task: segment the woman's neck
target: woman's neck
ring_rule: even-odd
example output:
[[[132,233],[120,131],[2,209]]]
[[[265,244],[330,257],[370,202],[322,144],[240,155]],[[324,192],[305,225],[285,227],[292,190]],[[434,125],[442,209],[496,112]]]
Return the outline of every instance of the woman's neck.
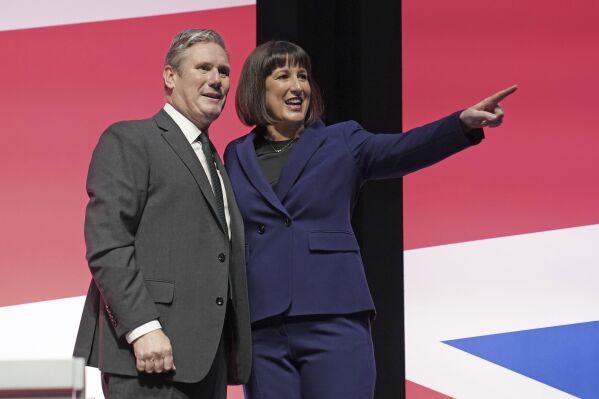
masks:
[[[292,124],[279,124],[275,125],[270,125],[266,126],[266,139],[272,141],[281,141],[293,139],[300,135],[304,128],[303,123],[302,125]]]

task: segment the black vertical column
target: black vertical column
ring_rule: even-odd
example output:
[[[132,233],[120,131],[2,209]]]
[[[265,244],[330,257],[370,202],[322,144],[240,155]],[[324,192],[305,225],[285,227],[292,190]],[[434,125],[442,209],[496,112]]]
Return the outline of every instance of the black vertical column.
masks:
[[[354,228],[359,238],[368,280],[377,310],[377,317],[373,324],[373,335],[377,366],[377,381],[375,399],[399,399],[405,397],[404,307],[403,274],[403,207],[401,178],[394,181],[381,181],[368,183],[362,191],[353,221]],[[360,1],[360,15],[362,27],[360,36],[361,56],[361,93],[360,106],[363,126],[371,132],[399,132],[402,128],[401,1],[385,0],[373,2]]]
[[[401,2],[396,0],[379,0],[375,2],[363,0],[257,0],[257,43],[273,39],[289,40],[298,43],[311,55],[315,77],[323,92],[326,106],[325,122],[329,124],[351,119],[358,121],[369,131],[379,133],[401,131]],[[400,179],[394,181],[370,182],[363,188],[353,219],[354,228],[359,240],[369,283],[378,313],[372,327],[377,361],[377,384],[375,398],[380,399],[396,399],[404,397],[405,386],[403,308],[402,183]]]

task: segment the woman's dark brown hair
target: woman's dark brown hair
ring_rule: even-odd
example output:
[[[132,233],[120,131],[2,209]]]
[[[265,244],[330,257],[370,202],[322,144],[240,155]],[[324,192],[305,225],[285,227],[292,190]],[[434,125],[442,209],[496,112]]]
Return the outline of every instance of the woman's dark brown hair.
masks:
[[[309,125],[319,120],[325,109],[320,91],[312,75],[311,61],[309,55],[298,45],[285,41],[269,41],[257,47],[248,57],[244,63],[236,93],[236,108],[239,119],[246,125],[250,126],[254,125],[265,126],[270,125],[275,122],[270,115],[266,106],[265,97],[265,80],[276,68],[285,67],[286,65],[300,67],[306,69],[311,90],[310,101],[304,124]]]

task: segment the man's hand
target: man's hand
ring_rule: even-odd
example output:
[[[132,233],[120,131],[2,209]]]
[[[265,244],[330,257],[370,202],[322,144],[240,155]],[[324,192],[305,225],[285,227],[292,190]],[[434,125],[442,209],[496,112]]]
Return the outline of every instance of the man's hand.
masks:
[[[136,367],[139,372],[152,373],[158,373],[169,372],[176,369],[172,353],[172,348],[169,339],[161,328],[150,332],[138,338],[132,343],[136,360]]]
[[[514,85],[497,93],[466,109],[460,114],[460,119],[465,128],[469,130],[478,128],[489,127],[497,127],[503,122],[504,112],[499,103],[501,101],[516,91],[518,86]]]

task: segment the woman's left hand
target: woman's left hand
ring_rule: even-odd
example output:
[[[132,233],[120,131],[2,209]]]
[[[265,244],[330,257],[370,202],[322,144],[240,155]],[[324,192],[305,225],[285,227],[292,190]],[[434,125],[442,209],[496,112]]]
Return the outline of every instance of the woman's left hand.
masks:
[[[468,130],[486,127],[496,127],[502,124],[504,116],[504,112],[499,103],[501,101],[516,91],[519,86],[515,85],[498,92],[493,95],[466,109],[460,114],[460,119],[462,123]]]

